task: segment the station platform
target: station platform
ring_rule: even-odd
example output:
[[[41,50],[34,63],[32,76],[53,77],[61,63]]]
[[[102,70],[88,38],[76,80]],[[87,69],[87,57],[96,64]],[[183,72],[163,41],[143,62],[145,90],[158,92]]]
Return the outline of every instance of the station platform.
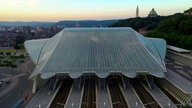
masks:
[[[97,91],[98,97],[98,102],[97,100],[98,104],[98,108],[111,108],[112,104],[111,106],[110,98],[108,93],[107,88],[105,89],[98,89],[98,93]]]
[[[135,108],[136,107],[140,108],[144,108],[144,107],[141,101],[140,101],[138,96],[131,85],[129,86],[130,88],[124,90],[126,98],[127,98],[128,103],[131,108]]]
[[[189,81],[179,75],[174,72],[170,70],[167,71],[169,72],[165,72],[165,79],[166,79],[180,89],[185,93],[188,94],[192,94],[192,82]]]
[[[78,87],[78,83],[74,83],[69,95],[65,105],[64,108],[79,108],[80,106],[82,94],[82,88],[80,88]]]
[[[39,90],[35,95],[28,103],[25,107],[26,108],[47,108],[49,105],[51,101],[54,97],[55,96],[57,91],[59,88],[50,92],[49,89],[49,87],[47,83],[44,87],[41,87],[43,88]]]
[[[154,89],[150,89],[146,87],[146,84],[145,86],[142,82],[142,84],[145,88],[151,95],[151,97],[152,95],[154,99],[159,103],[161,107],[166,108],[177,108],[177,106],[163,93],[159,88],[155,86],[155,88]]]

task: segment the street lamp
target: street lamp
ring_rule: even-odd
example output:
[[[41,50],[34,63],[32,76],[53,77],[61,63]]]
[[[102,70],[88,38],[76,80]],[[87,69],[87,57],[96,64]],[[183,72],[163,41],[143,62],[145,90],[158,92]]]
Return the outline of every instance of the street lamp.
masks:
[[[41,108],[41,103],[39,103],[38,106],[38,108]]]
[[[168,104],[169,108],[171,105],[171,103],[169,101]]]
[[[135,104],[136,106],[136,108],[138,104],[137,100]]]

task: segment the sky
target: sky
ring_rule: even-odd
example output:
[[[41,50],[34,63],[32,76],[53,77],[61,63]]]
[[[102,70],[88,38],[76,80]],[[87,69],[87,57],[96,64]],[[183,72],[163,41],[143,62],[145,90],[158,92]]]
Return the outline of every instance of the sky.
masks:
[[[139,7],[139,16],[142,17],[146,17],[152,8],[154,8],[158,15],[164,16],[169,15],[180,12],[181,13],[185,10],[189,9],[192,5],[192,0],[0,0],[0,21],[49,21],[54,22],[64,20],[95,20],[116,19],[122,19],[134,17],[136,16],[136,10],[137,4]]]

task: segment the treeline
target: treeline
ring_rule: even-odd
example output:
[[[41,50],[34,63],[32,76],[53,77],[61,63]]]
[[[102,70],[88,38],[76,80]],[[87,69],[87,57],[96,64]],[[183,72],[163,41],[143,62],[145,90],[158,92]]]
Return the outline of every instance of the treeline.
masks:
[[[183,48],[187,49],[192,50],[192,35],[187,35],[179,34],[172,32],[171,33],[159,32],[158,30],[154,30],[146,34],[147,37],[151,37],[162,38],[166,40],[167,42],[167,44]]]
[[[21,35],[17,35],[19,36],[16,36],[15,41],[16,44],[14,45],[14,49],[23,49],[24,47],[24,45],[25,37]]]
[[[121,20],[117,22],[110,25],[109,27],[132,27],[133,29],[138,31],[139,29],[144,28],[149,29],[147,30],[152,30],[156,28],[160,21],[161,21],[167,18],[168,17],[162,16],[158,16],[156,17],[151,17],[139,18],[141,17],[127,19]]]
[[[192,34],[192,16],[181,14],[177,14],[160,22],[157,28],[158,31],[167,33],[171,33],[173,32],[179,34],[187,35]]]

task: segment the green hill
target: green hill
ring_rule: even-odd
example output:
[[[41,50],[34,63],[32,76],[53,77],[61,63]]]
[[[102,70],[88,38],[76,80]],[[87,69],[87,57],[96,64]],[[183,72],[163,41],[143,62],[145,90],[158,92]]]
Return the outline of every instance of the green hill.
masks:
[[[136,30],[138,31],[139,29],[143,28],[147,28],[149,30],[154,30],[152,29],[156,28],[160,21],[161,21],[167,18],[167,15],[166,17],[164,16],[159,16],[157,17],[147,17],[143,18],[139,17],[137,18],[131,18],[118,21],[117,22],[110,25],[108,26],[111,27],[131,27]]]
[[[192,50],[192,16],[182,14],[178,14],[174,16],[173,16],[162,21],[158,24],[157,28],[153,30],[146,34],[146,36],[151,37],[164,38],[167,42],[168,44],[191,50]]]
[[[192,8],[190,8],[182,13],[178,13],[173,15],[167,16],[161,16],[155,17],[149,18],[151,17],[141,18],[133,18],[122,20],[119,21],[109,26],[112,27],[131,27],[137,31],[142,28],[146,28],[149,32],[146,34],[144,35],[150,37],[163,38],[166,40],[168,44],[191,50],[192,50]]]

